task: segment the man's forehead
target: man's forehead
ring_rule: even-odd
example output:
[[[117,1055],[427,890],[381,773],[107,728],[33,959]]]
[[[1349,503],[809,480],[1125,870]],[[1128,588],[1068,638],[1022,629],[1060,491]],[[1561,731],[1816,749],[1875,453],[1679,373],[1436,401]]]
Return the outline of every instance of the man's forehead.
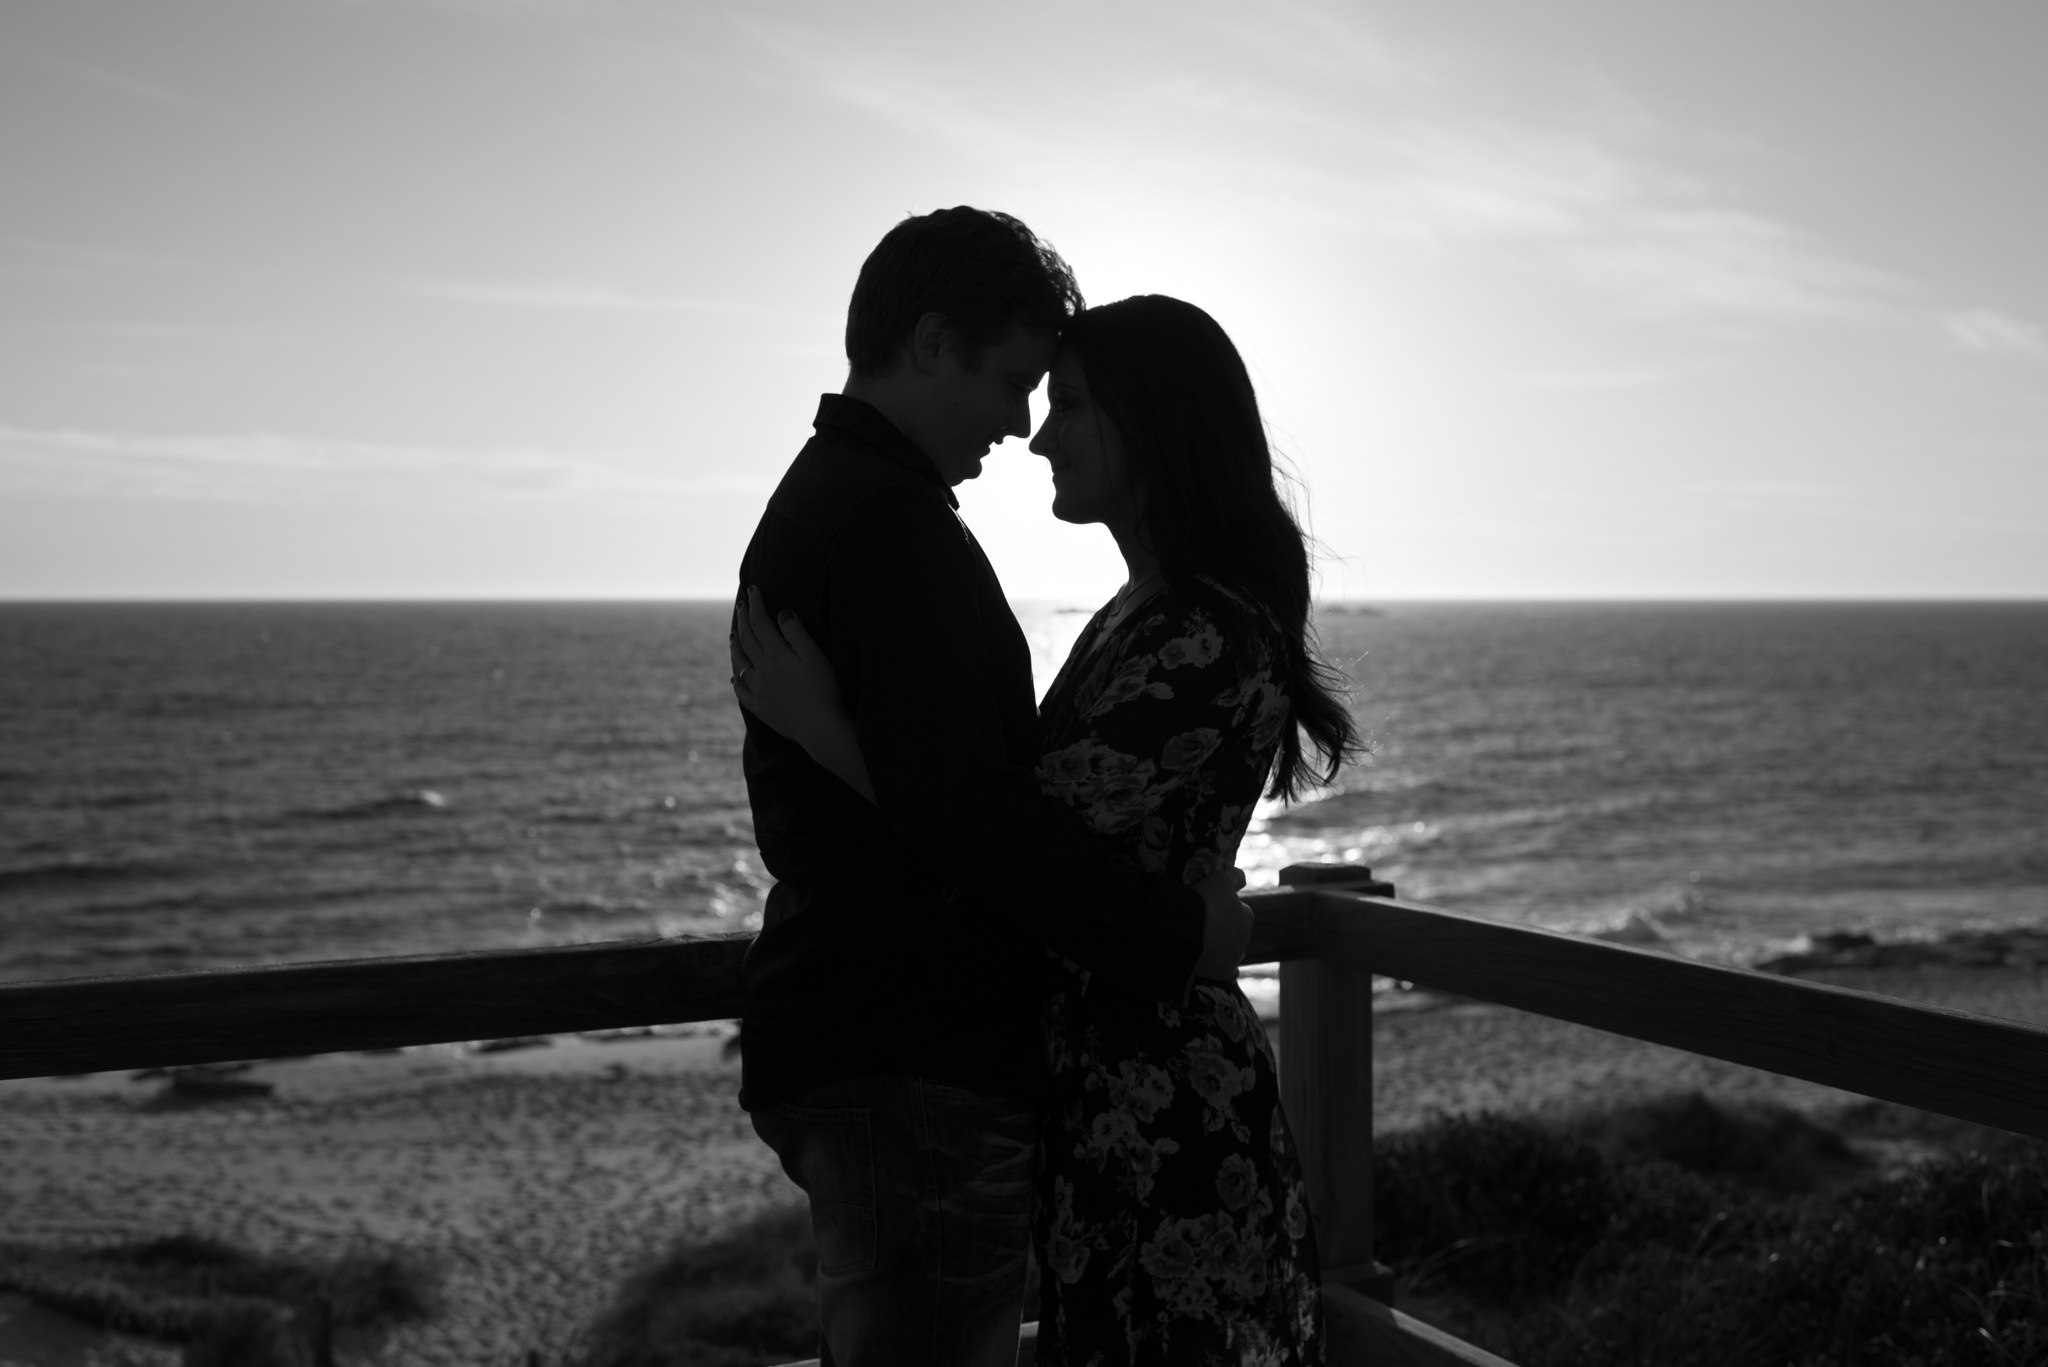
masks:
[[[1029,372],[1035,376],[1042,375],[1051,365],[1057,350],[1058,335],[1050,330],[1018,325],[1009,330],[990,347],[990,358],[997,360],[1005,371]]]

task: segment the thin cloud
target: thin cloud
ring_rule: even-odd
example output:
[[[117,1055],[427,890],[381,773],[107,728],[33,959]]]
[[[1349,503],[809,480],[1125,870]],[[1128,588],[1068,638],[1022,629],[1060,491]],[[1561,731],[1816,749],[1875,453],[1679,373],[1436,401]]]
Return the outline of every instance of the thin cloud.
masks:
[[[1336,15],[1281,0],[1265,0],[1255,13],[1233,7],[1220,11],[1209,27],[1238,50],[1260,51],[1295,67],[1305,67],[1352,82],[1362,82],[1388,92],[1415,95],[1441,88],[1449,76],[1441,55],[1422,52],[1418,44],[1390,42]]]
[[[126,321],[73,322],[56,325],[61,331],[77,335],[119,341],[156,342],[225,342],[258,345],[273,344],[277,339],[272,335],[237,327],[190,323],[132,320]]]
[[[993,120],[980,112],[988,106],[979,89],[942,86],[922,64],[906,59],[899,47],[890,44],[875,52],[858,51],[845,34],[754,15],[728,11],[727,22],[793,72],[788,84],[809,94],[823,96],[917,136],[938,138],[979,161],[1013,165],[1025,157],[1037,161],[1057,150],[1055,143],[1027,117],[1014,122]]]
[[[497,308],[620,314],[697,314],[714,313],[749,315],[765,312],[760,306],[736,301],[630,292],[599,284],[565,283],[524,283],[469,281],[415,282],[404,287],[408,293],[441,301]]]
[[[1711,495],[1753,503],[1773,503],[1794,502],[1818,504],[1852,501],[1857,497],[1851,490],[1839,484],[1822,481],[1775,479],[1689,481],[1681,487],[1696,495]]]
[[[1227,196],[1235,210],[1447,250],[1497,250],[1597,291],[1625,312],[1704,324],[1779,322],[1865,315],[1896,308],[1915,291],[1910,281],[1844,256],[1819,235],[1758,209],[1687,162],[1710,137],[1673,134],[1633,103],[1620,119],[1609,91],[1595,116],[1513,119],[1490,113],[1482,69],[1305,7],[1290,4],[1253,36],[1226,14],[1211,25],[1218,38],[1265,61],[1195,70],[1056,107],[1043,119],[993,121],[973,92],[945,82],[901,50],[864,49],[794,25],[735,21],[794,72],[801,87],[918,136],[939,138],[982,163],[1004,169],[1057,164],[1068,179],[1095,179],[1072,128],[1092,123],[1115,133],[1107,142],[1119,172],[1165,169],[1193,195]]]
[[[134,99],[157,105],[189,109],[205,108],[204,102],[184,92],[95,65],[89,65],[40,53],[33,59],[40,65],[82,81],[115,91]]]
[[[2040,362],[2048,360],[2048,333],[2040,325],[1986,308],[1952,312],[1941,316],[1938,321],[1952,342],[1971,352]]]
[[[758,480],[712,476],[695,478],[649,472],[628,459],[529,449],[471,450],[261,434],[219,435],[150,435],[0,426],[0,494],[216,502],[408,501],[433,493],[519,498],[596,497],[676,497],[710,492],[766,490]]]
[[[113,248],[54,242],[0,235],[0,271],[41,276],[53,274],[100,274],[124,271],[153,271],[176,267],[179,263],[160,256]]]
[[[1913,288],[1904,278],[1835,255],[1815,236],[1759,215],[1711,205],[1671,208],[1620,205],[1612,218],[1572,242],[1562,254],[1568,266],[1586,278],[1611,288],[1631,307],[1648,313],[1709,319],[1791,320],[1862,315],[1894,305]]]
[[[1861,314],[1892,305],[1912,290],[1904,279],[1843,257],[1816,235],[1748,208],[1698,175],[1673,170],[1666,158],[1619,140],[1569,129],[1516,127],[1461,115],[1408,114],[1354,137],[1349,169],[1338,173],[1298,164],[1278,171],[1317,204],[1317,216],[1441,248],[1505,248],[1601,291],[1627,312],[1705,322],[1793,320]]]
[[[460,14],[498,21],[571,19],[580,17],[605,7],[604,0],[424,0],[431,7]],[[327,0],[333,7],[348,9],[370,9],[375,8],[404,10],[417,9],[423,0]]]
[[[1521,388],[1538,391],[1577,392],[1602,392],[1655,387],[1698,372],[1696,367],[1659,366],[1618,366],[1555,370],[1530,371],[1515,376],[1512,381]]]

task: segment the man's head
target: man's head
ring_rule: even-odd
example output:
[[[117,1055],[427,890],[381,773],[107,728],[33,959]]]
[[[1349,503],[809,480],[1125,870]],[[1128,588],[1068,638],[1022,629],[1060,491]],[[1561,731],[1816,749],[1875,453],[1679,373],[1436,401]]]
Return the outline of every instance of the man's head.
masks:
[[[863,265],[849,307],[845,346],[851,371],[846,393],[872,402],[926,454],[949,484],[975,477],[990,446],[1010,435],[1029,436],[1028,398],[1050,364],[1059,328],[1083,303],[1071,271],[1057,253],[1013,217],[962,206],[906,219],[884,236]]]

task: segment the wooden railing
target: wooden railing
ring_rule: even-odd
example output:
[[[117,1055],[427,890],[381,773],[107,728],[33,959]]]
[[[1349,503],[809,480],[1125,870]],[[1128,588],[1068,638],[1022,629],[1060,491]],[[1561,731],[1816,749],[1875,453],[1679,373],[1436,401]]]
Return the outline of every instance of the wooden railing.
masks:
[[[1418,1322],[1392,1306],[1392,1275],[1373,1259],[1371,978],[1381,974],[2048,1140],[2048,1029],[1733,968],[1401,902],[1356,866],[1298,866],[1285,871],[1282,889],[1249,896],[1259,915],[1247,960],[1281,962],[1281,1091],[1305,1165],[1325,1269],[1333,1363],[1512,1365]],[[741,1014],[740,962],[749,937],[729,936],[410,958],[389,958],[200,973],[0,985],[0,1078],[34,1077],[732,1018]]]

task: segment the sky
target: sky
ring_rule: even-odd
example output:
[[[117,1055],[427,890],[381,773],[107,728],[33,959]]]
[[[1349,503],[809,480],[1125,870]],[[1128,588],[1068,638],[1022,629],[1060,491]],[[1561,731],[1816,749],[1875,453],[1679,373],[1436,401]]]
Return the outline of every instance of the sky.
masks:
[[[1245,353],[1329,599],[2048,597],[2048,169],[2037,136],[2048,123],[2048,7],[2012,0],[1657,3],[1652,0],[1041,0],[1041,4],[592,0],[9,0],[0,6],[0,598],[724,598],[762,504],[808,432],[817,397],[844,384],[843,307],[866,252],[901,217],[961,202],[1015,213],[1061,250],[1091,301],[1168,292],[1207,308]],[[960,498],[1013,598],[1100,602],[1122,577],[1106,533],[1054,522],[1045,463],[1012,439]]]

